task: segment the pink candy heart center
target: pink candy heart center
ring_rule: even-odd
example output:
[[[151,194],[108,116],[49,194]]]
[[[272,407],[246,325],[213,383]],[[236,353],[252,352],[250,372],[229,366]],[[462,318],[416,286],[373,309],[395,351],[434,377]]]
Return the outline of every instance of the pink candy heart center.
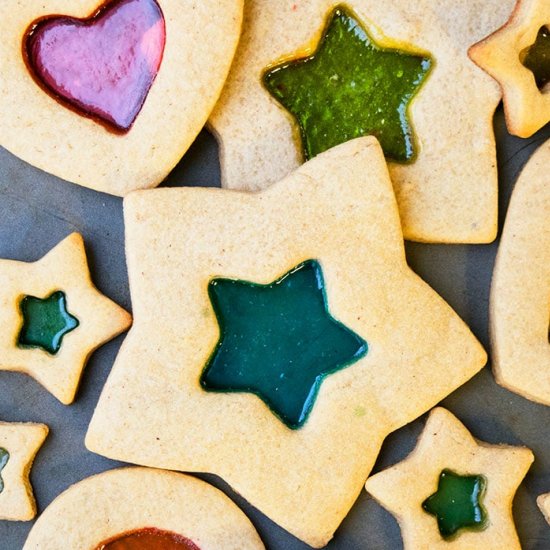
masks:
[[[164,16],[156,0],[114,0],[104,5],[92,16],[86,19],[79,19],[63,16],[54,16],[43,18],[32,24],[25,38],[24,48],[29,68],[40,85],[54,97],[83,115],[93,118],[118,132],[127,132],[133,124],[143,105],[160,67],[166,40],[166,33]]]

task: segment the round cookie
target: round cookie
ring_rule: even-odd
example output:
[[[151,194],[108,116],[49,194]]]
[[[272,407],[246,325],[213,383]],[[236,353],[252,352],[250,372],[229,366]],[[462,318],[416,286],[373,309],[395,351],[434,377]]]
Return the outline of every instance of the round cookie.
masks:
[[[34,525],[24,546],[24,550],[56,550],[60,548],[83,549],[114,549],[117,539],[133,537],[133,544],[123,548],[146,548],[136,535],[140,535],[145,539],[171,539],[180,543],[176,548],[207,550],[263,550],[264,546],[251,523],[232,501],[217,489],[198,479],[178,473],[144,468],[124,468],[109,471],[89,478],[74,485],[64,492],[47,508]]]
[[[550,179],[548,168],[550,164],[550,141],[546,141],[529,161],[516,183],[509,207],[493,275],[490,304],[490,328],[494,374],[499,384],[528,398],[550,406],[550,348],[548,337],[550,290]]]
[[[99,0],[74,0],[69,4],[64,0],[19,0],[11,3],[4,3],[0,13],[0,70],[2,77],[0,88],[0,145],[31,164],[66,180],[100,191],[122,196],[135,189],[154,187],[162,181],[187,150],[205,123],[218,97],[229,69],[239,36],[242,16],[242,0],[117,0],[102,6]],[[116,64],[116,55],[107,58],[101,51],[127,52],[144,49],[145,62],[153,65],[150,76],[135,72],[144,67],[136,62],[131,69]],[[110,110],[125,110],[132,90],[139,90],[144,101],[139,110],[139,97],[133,113],[118,113],[118,131],[97,122],[97,114]],[[160,11],[160,21],[135,37],[130,31],[135,21],[126,21],[121,9],[133,9],[132,15],[139,23],[144,16],[140,10],[152,10],[156,5]],[[34,29],[32,34],[53,31],[61,46],[41,49],[28,36],[29,29]],[[68,108],[67,97],[60,101],[59,94],[80,95]],[[83,57],[93,68],[92,75],[78,63]],[[114,45],[109,41],[117,29],[121,32],[120,42]],[[114,81],[128,77],[127,86],[115,87]],[[88,89],[83,91],[76,85],[85,77]],[[111,96],[101,95],[104,88],[113,85]],[[48,85],[57,88],[57,97],[46,91]],[[52,28],[45,29],[40,23],[45,17]],[[96,115],[96,119],[81,115],[82,110]],[[84,26],[77,19],[89,19]],[[100,8],[100,16],[90,19]],[[120,130],[129,124],[129,131]]]
[[[498,85],[468,58],[467,48],[505,21],[514,7],[514,0],[455,0],[410,2],[405,0],[352,0],[341,7],[355,15],[363,30],[381,47],[430,56],[433,67],[407,109],[416,140],[417,159],[409,164],[390,163],[390,171],[399,204],[405,238],[418,241],[483,243],[493,241],[497,231],[497,170],[492,118],[500,98]],[[219,139],[223,187],[242,190],[257,190],[272,184],[289,174],[303,162],[298,126],[290,113],[262,86],[262,75],[273,66],[309,56],[317,49],[321,35],[338,4],[332,0],[250,0],[246,5],[242,38],[226,84],[209,123]],[[334,62],[334,72],[309,85],[309,89],[332,86],[339,80],[341,63]],[[359,78],[340,78],[351,87],[368,72],[367,68],[354,75]],[[351,117],[354,122],[367,110],[366,105]],[[334,103],[324,101],[323,115],[331,116],[325,105]],[[380,89],[387,85],[385,78],[378,84]],[[398,79],[405,75],[395,66]],[[379,123],[388,122],[386,115]]]

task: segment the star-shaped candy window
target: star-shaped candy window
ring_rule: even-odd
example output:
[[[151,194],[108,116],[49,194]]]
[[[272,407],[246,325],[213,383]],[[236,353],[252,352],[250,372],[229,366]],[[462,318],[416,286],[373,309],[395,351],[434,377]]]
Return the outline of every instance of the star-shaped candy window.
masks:
[[[23,325],[18,340],[18,344],[23,347],[38,347],[53,355],[60,350],[64,336],[79,326],[79,320],[68,312],[66,296],[62,291],[57,291],[43,299],[32,296],[26,296],[21,300],[20,307],[23,318]]]
[[[540,90],[544,89],[546,85],[550,83],[550,28],[544,25],[538,32],[537,39],[533,45],[525,49],[520,56],[522,60],[523,65],[533,72],[537,85]]]
[[[486,488],[486,479],[481,475],[473,475],[463,476],[445,468],[440,474],[437,492],[424,501],[422,506],[425,511],[436,517],[439,530],[442,537],[448,540],[458,535],[460,530],[467,529],[481,530],[487,525],[487,514],[481,503]]]
[[[0,494],[4,489],[4,482],[2,476],[1,478],[1,473],[4,468],[7,464],[9,460],[9,452],[5,449],[1,447],[0,448]]]
[[[300,128],[304,155],[307,160],[334,146],[360,136],[373,135],[378,138],[387,158],[400,162],[413,161],[416,155],[415,141],[408,114],[409,105],[430,71],[432,64],[430,57],[394,49],[383,48],[373,41],[356,17],[343,7],[339,7],[334,10],[317,50],[312,56],[280,64],[266,71],[263,78],[265,85],[269,91],[296,119]]]
[[[201,378],[202,385],[207,390],[251,392],[259,396],[288,427],[295,429],[303,425],[314,405],[319,388],[326,376],[348,366],[367,353],[367,343],[359,336],[334,319],[329,313],[325,292],[325,285],[320,264],[313,259],[299,265],[272,283],[264,285],[230,279],[216,278],[209,284],[209,293],[220,327],[220,340]]]

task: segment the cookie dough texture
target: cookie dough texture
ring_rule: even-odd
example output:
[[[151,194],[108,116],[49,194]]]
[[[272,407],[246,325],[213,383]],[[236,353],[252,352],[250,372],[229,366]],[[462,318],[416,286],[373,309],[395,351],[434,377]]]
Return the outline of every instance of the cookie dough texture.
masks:
[[[497,169],[492,117],[500,98],[498,85],[469,59],[467,53],[469,47],[506,21],[514,5],[514,0],[422,0],[415,2],[404,0],[351,0],[345,4],[353,10],[373,37],[392,48],[400,47],[429,52],[434,58],[434,68],[412,103],[410,116],[420,149],[417,161],[407,165],[390,163],[390,172],[399,205],[405,238],[417,241],[483,243],[495,240],[497,229]],[[280,61],[310,54],[315,50],[328,16],[336,4],[328,0],[251,0],[246,3],[242,38],[227,82],[209,124],[219,139],[223,186],[230,189],[253,190],[264,188],[283,178],[303,162],[297,128],[291,117],[262,86],[261,77],[266,68]]]
[[[181,158],[202,128],[217,100],[226,77],[239,38],[243,0],[158,0],[166,21],[166,43],[162,64],[142,109],[130,131],[122,136],[112,133],[99,124],[76,113],[60,104],[37,85],[26,66],[22,53],[22,42],[28,26],[39,17],[61,14],[80,18],[90,16],[101,4],[100,0],[3,0],[0,4],[0,74],[0,145],[27,162],[58,177],[96,190],[122,196],[135,189],[154,187],[162,181]]]
[[[35,456],[42,445],[48,434],[48,427],[42,424],[22,423],[10,423],[0,422],[0,447],[6,450],[9,454],[9,458],[5,466],[0,473],[4,487],[0,494],[0,520],[19,521],[28,521],[34,518],[36,514],[36,505],[29,476]]]
[[[550,294],[550,141],[546,141],[532,156],[516,183],[510,203],[493,274],[490,305],[490,327],[493,370],[499,384],[528,398],[550,406],[550,346],[548,337]]]
[[[522,550],[514,525],[512,513],[512,504],[515,493],[534,460],[533,453],[527,448],[502,445],[491,445],[475,440],[462,423],[447,410],[437,407],[431,413],[415,449],[404,461],[369,478],[365,488],[376,500],[396,517],[401,528],[405,550],[471,550],[475,549],[494,550]],[[449,469],[460,475],[483,475],[486,479],[486,488],[482,503],[488,515],[487,527],[481,531],[469,531],[465,529],[458,532],[456,538],[449,541],[443,539],[439,532],[436,518],[423,510],[422,503],[438,489],[439,477],[443,469]]]
[[[148,527],[174,532],[191,540],[202,550],[263,550],[264,546],[251,523],[232,501],[217,489],[198,479],[177,473],[143,468],[126,468],[112,470],[89,478],[74,485],[58,497],[40,517],[31,531],[23,550],[58,550],[62,548],[78,550],[92,550],[106,540],[123,533]]]
[[[91,280],[82,236],[73,232],[40,260],[30,263],[11,260],[0,260],[0,364],[0,370],[22,372],[31,376],[64,404],[73,403],[83,370],[89,357],[96,348],[126,330],[131,325],[131,317],[127,312],[98,291]],[[20,300],[25,296],[44,298],[57,291],[63,291],[66,297],[68,311],[78,319],[79,325],[72,331],[64,336],[60,350],[54,356],[40,348],[21,348],[17,344],[23,321],[20,309]]]
[[[361,138],[337,147],[313,159],[283,181],[260,193],[243,193],[218,189],[182,188],[137,192],[125,199],[126,245],[135,323],[120,352],[93,417],[86,439],[88,449],[109,457],[146,465],[186,471],[212,472],[221,476],[251,503],[291,533],[315,547],[326,545],[358,496],[386,435],[420,415],[478,372],[486,362],[486,354],[463,322],[407,265],[397,207],[381,149],[374,138]],[[308,258],[318,260],[323,270],[330,314],[369,343],[367,356],[324,380],[307,423],[299,430],[288,429],[257,396],[247,393],[216,393],[203,391],[198,380],[219,338],[219,328],[208,294],[208,283],[215,276],[268,284]]]
[[[541,26],[550,25],[550,2],[546,0],[519,0],[511,17],[506,24],[472,47],[469,52],[470,57],[483,69],[498,81],[502,89],[507,126],[510,133],[525,138],[529,137],[550,121],[550,88],[539,90],[532,72],[521,63],[521,53],[534,44]]]

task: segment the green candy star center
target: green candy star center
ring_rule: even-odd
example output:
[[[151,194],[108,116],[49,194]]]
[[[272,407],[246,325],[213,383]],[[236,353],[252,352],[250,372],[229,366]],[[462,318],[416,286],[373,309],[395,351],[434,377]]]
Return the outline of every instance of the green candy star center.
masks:
[[[20,302],[20,310],[23,317],[23,324],[18,337],[18,346],[25,347],[40,348],[53,355],[57,353],[61,347],[64,335],[72,331],[79,325],[79,321],[67,311],[67,306],[65,294],[59,290],[44,299],[26,295]]]
[[[478,475],[461,476],[445,468],[440,475],[437,492],[424,501],[422,506],[425,511],[436,517],[439,530],[442,537],[447,540],[452,539],[461,529],[482,530],[487,526],[487,513],[481,502],[485,492],[486,480],[484,476]]]
[[[264,85],[277,101],[291,113],[296,120],[300,129],[304,156],[307,160],[332,147],[358,137],[372,134],[378,138],[387,158],[399,162],[412,162],[416,156],[416,145],[408,113],[409,105],[429,73],[433,64],[430,57],[382,47],[373,41],[361,24],[345,7],[340,6],[334,10],[316,52],[308,57],[287,62],[268,69],[263,76]]]
[[[0,447],[0,493],[2,493],[4,489],[4,483],[3,479],[1,475],[2,471],[7,464],[9,460],[10,456],[7,450],[3,448]]]
[[[520,58],[524,66],[533,72],[538,89],[543,90],[550,81],[550,27],[543,26],[538,33],[536,41],[533,45],[527,48],[520,54]]]
[[[208,291],[220,328],[220,339],[201,376],[201,384],[206,391],[251,392],[259,396],[287,426],[293,429],[301,427],[306,421],[314,405],[319,388],[326,376],[348,366],[367,353],[367,342],[332,317],[328,311],[324,281],[320,264],[313,259],[299,265],[271,284],[264,285],[231,279],[217,278],[210,282]]]

